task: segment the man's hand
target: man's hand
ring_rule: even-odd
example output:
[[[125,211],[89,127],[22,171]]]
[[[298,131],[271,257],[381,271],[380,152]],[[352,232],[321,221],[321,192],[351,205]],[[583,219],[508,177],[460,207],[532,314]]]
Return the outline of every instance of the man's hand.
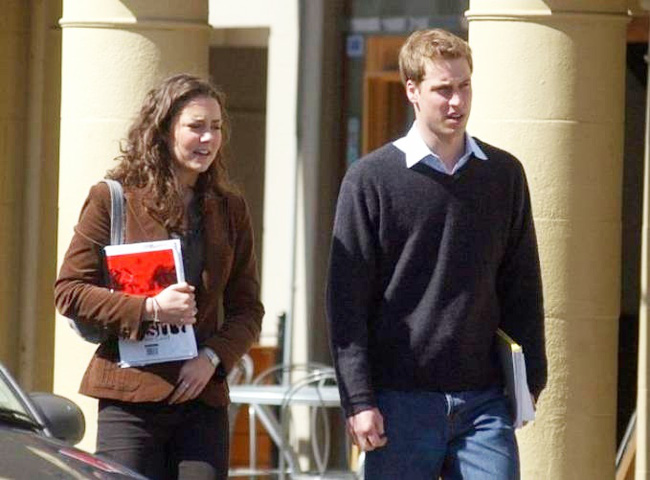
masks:
[[[363,451],[371,451],[377,448],[383,447],[388,442],[385,434],[384,427],[383,417],[377,408],[372,409],[362,411],[352,416],[348,417],[347,422],[347,428],[355,444]]]

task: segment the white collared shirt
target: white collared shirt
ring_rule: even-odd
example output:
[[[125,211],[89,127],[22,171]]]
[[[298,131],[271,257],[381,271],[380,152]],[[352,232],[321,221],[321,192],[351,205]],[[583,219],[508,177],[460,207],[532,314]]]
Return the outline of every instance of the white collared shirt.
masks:
[[[466,163],[472,155],[481,160],[488,160],[487,156],[472,137],[467,132],[465,135],[465,149],[464,153],[454,166],[451,172],[447,170],[446,166],[434,152],[430,150],[422,138],[414,122],[408,133],[403,137],[393,142],[393,145],[405,154],[406,166],[411,169],[415,164],[423,161],[427,165],[444,174],[452,175]]]

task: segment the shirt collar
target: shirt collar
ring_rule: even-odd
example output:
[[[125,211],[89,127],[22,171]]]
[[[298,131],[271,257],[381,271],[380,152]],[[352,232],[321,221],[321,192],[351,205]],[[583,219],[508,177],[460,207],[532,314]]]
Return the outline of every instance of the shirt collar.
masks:
[[[408,133],[403,137],[393,142],[394,146],[405,153],[406,166],[410,168],[428,156],[433,155],[437,157],[435,153],[430,150],[422,138],[416,126],[415,121]],[[488,160],[487,156],[472,136],[467,133],[465,135],[465,152],[463,157],[472,155],[481,160]]]

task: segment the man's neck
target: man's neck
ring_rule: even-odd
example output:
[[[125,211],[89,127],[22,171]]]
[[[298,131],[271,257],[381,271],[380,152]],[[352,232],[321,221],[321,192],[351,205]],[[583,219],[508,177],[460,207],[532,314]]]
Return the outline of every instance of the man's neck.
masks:
[[[465,131],[460,135],[456,135],[453,137],[441,138],[430,134],[426,135],[421,132],[422,138],[430,150],[436,154],[443,163],[447,169],[451,171],[458,161],[463,155],[465,152]]]

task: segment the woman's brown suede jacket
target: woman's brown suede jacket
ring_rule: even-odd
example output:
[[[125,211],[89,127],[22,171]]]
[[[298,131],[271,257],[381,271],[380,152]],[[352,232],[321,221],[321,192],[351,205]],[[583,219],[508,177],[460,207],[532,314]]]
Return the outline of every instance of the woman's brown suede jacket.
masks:
[[[140,339],[147,327],[143,317],[145,298],[111,291],[105,287],[103,247],[110,243],[110,195],[107,185],[102,182],[92,187],[82,209],[79,220],[55,285],[55,302],[60,314],[82,321],[99,322],[115,334],[115,338],[102,343],[94,354],[81,383],[80,393],[97,398],[107,398],[133,402],[150,402],[166,400],[176,384],[182,362],[171,362],[135,368],[120,368],[116,337]],[[259,286],[250,216],[244,199],[236,195],[207,195],[204,204],[204,266],[201,285],[195,285],[198,314],[194,327],[198,345],[211,347],[221,359],[221,364],[199,398],[210,405],[221,406],[229,403],[225,375],[258,337],[264,311],[259,299]],[[171,238],[164,226],[146,212],[142,190],[125,188],[126,210],[125,242],[131,243]]]

